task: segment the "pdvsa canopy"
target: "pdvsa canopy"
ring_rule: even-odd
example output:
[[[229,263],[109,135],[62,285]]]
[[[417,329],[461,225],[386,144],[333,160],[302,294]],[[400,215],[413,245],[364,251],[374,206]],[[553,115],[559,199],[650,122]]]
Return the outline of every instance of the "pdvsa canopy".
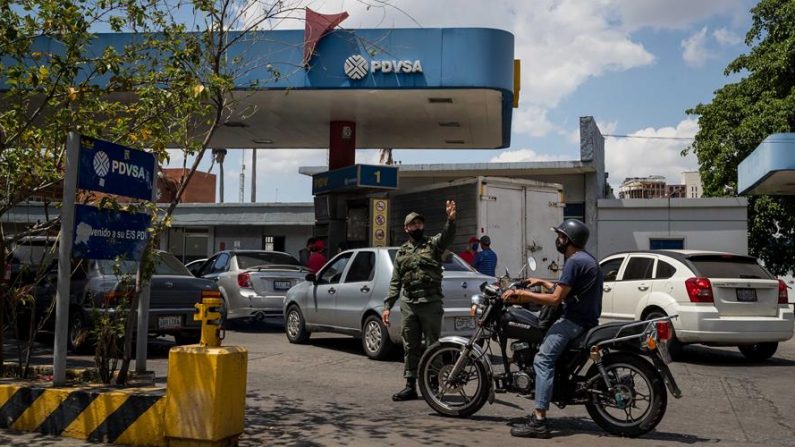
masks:
[[[450,28],[446,29],[380,29],[334,30],[319,41],[307,67],[303,64],[304,32],[300,30],[250,32],[230,47],[226,60],[236,75],[234,96],[239,102],[237,111],[217,133],[210,146],[221,148],[329,148],[329,123],[335,121],[354,121],[357,148],[424,148],[453,149],[472,148],[493,149],[509,147],[512,111],[515,92],[514,36],[506,31],[480,28]],[[136,34],[98,34],[92,46],[97,53],[109,46],[121,46]]]
[[[738,190],[741,195],[795,195],[795,133],[777,133],[769,136],[747,157],[738,166]]]

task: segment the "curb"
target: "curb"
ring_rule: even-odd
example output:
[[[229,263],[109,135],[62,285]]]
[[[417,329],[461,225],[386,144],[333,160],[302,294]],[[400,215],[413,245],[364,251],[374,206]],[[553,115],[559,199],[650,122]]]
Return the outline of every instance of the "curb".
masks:
[[[102,387],[75,387],[57,388],[25,383],[5,384],[0,383],[0,428],[41,433],[47,435],[68,437],[98,442],[152,446],[166,446],[163,423],[165,410],[165,387],[113,389]]]

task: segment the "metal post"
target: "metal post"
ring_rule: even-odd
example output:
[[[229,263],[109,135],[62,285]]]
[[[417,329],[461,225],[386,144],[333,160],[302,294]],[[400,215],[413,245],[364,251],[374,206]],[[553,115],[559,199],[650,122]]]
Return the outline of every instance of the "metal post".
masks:
[[[56,300],[56,312],[53,369],[53,382],[55,386],[64,386],[66,381],[66,358],[69,318],[71,267],[71,252],[73,240],[75,209],[75,199],[77,183],[79,148],[79,135],[75,132],[69,132],[66,144],[65,171],[61,215],[61,231],[58,250],[58,274]]]
[[[257,149],[252,147],[251,180],[251,202],[256,204],[256,181],[257,159]]]
[[[141,262],[139,265],[136,281],[141,284],[141,293],[139,297],[137,313],[138,323],[136,337],[136,356],[135,369],[136,373],[145,373],[147,370],[146,366],[148,353],[148,335],[151,281],[147,280],[142,284]],[[158,185],[156,172],[158,167],[155,165],[153,173],[152,197],[151,201],[156,203]]]

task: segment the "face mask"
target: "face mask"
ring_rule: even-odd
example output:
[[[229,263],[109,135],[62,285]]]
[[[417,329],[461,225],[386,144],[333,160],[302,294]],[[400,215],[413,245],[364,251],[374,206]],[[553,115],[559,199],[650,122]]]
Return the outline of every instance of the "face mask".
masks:
[[[555,241],[555,245],[556,249],[559,253],[564,254],[568,245],[568,243],[562,243],[560,239],[556,239]]]
[[[478,247],[478,244],[473,244],[472,246],[472,250],[475,251],[477,251]]]
[[[424,233],[424,229],[419,229],[419,228],[407,233],[415,240],[419,240],[423,238]]]

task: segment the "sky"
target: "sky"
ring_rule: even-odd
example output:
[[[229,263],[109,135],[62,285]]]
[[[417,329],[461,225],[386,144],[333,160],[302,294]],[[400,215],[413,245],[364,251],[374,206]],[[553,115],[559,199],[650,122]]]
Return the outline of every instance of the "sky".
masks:
[[[513,113],[511,147],[500,150],[393,150],[393,158],[405,164],[425,163],[518,162],[580,159],[578,125],[580,116],[594,116],[603,134],[643,138],[606,137],[605,148],[608,180],[615,189],[627,177],[662,175],[671,183],[681,183],[681,172],[698,169],[696,157],[680,155],[698,131],[697,118],[686,114],[686,109],[711,100],[715,90],[740,78],[723,74],[728,63],[748,50],[744,37],[751,24],[750,10],[756,2],[748,0],[490,0],[375,0],[371,2],[352,0],[301,1],[318,12],[329,14],[347,11],[351,16],[342,23],[342,28],[491,27],[511,31],[515,37],[515,58],[522,60],[520,105]],[[326,150],[258,150],[257,202],[311,202],[311,178],[298,174],[298,167],[327,164]],[[250,201],[251,150],[230,150],[225,161],[225,202],[237,202],[240,198],[240,173],[244,161],[246,166],[244,201]],[[357,163],[378,163],[377,150],[357,150]],[[274,24],[278,29],[303,28],[301,20],[287,20]],[[175,151],[169,166],[182,166],[182,156]],[[210,170],[209,156],[199,169]],[[255,16],[259,2],[251,5],[250,14]],[[217,164],[210,171],[218,174]]]

